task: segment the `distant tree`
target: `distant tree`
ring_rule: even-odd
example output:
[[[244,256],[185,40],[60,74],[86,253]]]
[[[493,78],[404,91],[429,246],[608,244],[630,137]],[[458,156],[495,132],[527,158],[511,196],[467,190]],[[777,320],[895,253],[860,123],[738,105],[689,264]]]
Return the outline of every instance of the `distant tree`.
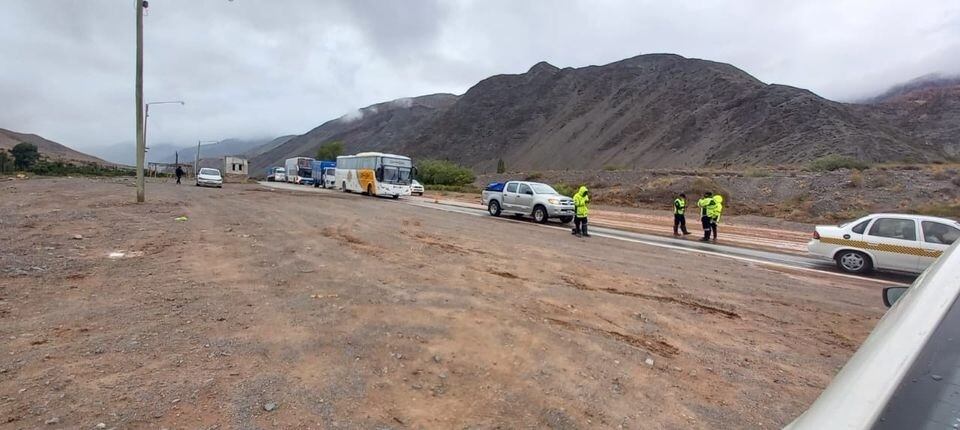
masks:
[[[13,161],[12,157],[8,154],[6,150],[0,149],[0,173],[4,173],[8,171],[12,171],[13,167]]]
[[[499,174],[505,173],[505,165],[504,161],[501,157],[498,161],[497,168],[496,172]]]
[[[21,170],[29,170],[39,159],[39,152],[37,146],[33,144],[25,142],[21,142],[13,147],[10,151],[14,158],[15,167]]]
[[[422,160],[417,164],[418,174],[418,179],[425,184],[430,185],[462,186],[470,183],[475,180],[475,176],[472,170],[460,166],[448,161],[442,160]]]
[[[322,144],[318,150],[316,158],[318,160],[336,160],[336,157],[342,155],[344,151],[344,147],[342,141],[335,141]]]

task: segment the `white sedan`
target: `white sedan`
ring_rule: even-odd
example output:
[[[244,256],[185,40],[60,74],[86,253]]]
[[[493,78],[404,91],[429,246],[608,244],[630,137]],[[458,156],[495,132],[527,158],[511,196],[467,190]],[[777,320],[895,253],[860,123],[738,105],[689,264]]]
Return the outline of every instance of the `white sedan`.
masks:
[[[222,187],[223,181],[221,173],[218,169],[210,168],[201,168],[195,182],[197,186],[207,186]]]
[[[920,273],[930,265],[953,243],[960,237],[960,223],[947,219],[927,216],[900,214],[873,214],[838,226],[817,226],[812,239],[808,244],[808,249],[811,253],[835,260],[839,268],[845,272],[861,274],[876,269]]]
[[[424,189],[423,185],[416,180],[412,180],[411,187],[411,194],[413,194],[421,196],[424,194]]]

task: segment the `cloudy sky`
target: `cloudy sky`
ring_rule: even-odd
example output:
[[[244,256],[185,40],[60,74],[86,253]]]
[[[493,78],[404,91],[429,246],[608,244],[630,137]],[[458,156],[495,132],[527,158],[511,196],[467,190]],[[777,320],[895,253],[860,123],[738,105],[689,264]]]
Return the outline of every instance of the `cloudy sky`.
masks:
[[[150,141],[186,144],[201,139],[264,137],[303,132],[357,108],[386,100],[437,92],[462,93],[479,80],[497,73],[520,73],[542,59],[561,67],[603,64],[644,53],[665,52],[731,63],[767,82],[805,87],[834,100],[852,100],[877,93],[897,83],[930,73],[960,74],[960,0],[804,0],[708,0],[683,2],[620,0],[152,0],[145,18],[145,92],[147,101],[184,99],[186,106],[154,106],[149,125]],[[0,5],[0,127],[38,134],[84,151],[134,139],[135,2],[131,0],[4,0]]]

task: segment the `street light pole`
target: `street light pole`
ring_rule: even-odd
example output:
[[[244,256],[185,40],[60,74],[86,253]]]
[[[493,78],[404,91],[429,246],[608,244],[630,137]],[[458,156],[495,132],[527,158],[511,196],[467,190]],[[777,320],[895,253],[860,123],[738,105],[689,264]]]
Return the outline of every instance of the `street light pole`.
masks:
[[[185,105],[185,101],[176,100],[178,101],[169,101],[153,102],[149,102],[145,104],[145,111],[143,124],[144,146],[143,153],[144,151],[144,159],[147,146],[146,145],[146,140],[147,129],[149,114],[149,109],[150,105],[159,104],[176,104]]]
[[[195,177],[197,176],[199,171],[200,149],[201,144],[204,143],[216,144],[221,141],[207,140],[198,140],[197,150],[195,163],[194,170]]]
[[[145,200],[144,176],[145,146],[144,136],[143,97],[143,19],[144,5],[145,1],[141,0],[136,0],[136,75],[135,80],[136,124],[136,151],[136,203],[143,203]]]

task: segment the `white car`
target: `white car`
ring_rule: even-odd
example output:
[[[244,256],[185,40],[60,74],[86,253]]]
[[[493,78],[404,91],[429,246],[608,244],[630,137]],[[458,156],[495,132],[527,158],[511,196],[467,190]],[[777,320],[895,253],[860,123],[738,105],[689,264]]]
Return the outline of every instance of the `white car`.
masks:
[[[412,180],[411,187],[411,194],[416,194],[414,195],[422,196],[424,193],[424,189],[423,185],[416,180]]]
[[[205,186],[222,187],[223,179],[219,170],[212,168],[201,168],[195,182],[197,186]]]
[[[808,249],[811,253],[835,260],[839,268],[845,272],[861,274],[875,269],[892,270],[916,273],[921,272],[929,266],[953,243],[960,237],[960,223],[947,219],[927,216],[900,214],[873,214],[838,226],[817,226],[812,239],[808,244]]]
[[[960,315],[960,245],[954,244],[909,287],[889,287],[883,290],[883,301],[890,309],[877,324],[869,336],[815,402],[786,429],[791,430],[852,429],[960,429]]]

